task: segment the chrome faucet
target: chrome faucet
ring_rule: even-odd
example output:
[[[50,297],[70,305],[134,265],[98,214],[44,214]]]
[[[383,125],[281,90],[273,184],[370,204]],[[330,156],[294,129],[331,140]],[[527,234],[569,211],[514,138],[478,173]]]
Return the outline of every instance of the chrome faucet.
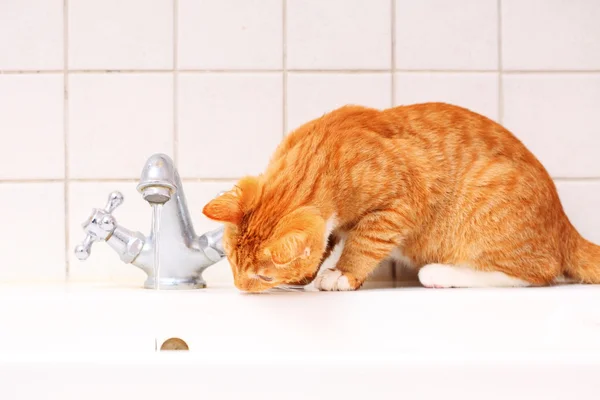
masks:
[[[163,154],[155,154],[148,159],[143,169],[137,189],[150,205],[162,205],[159,240],[160,250],[160,275],[156,283],[154,260],[155,238],[151,235],[147,237],[138,232],[133,232],[118,225],[111,212],[123,202],[123,195],[118,192],[111,193],[107,204],[104,209],[94,209],[91,216],[83,225],[86,236],[83,242],[75,248],[75,256],[82,261],[90,256],[92,244],[99,241],[106,241],[117,253],[123,262],[132,264],[142,269],[148,277],[144,284],[145,288],[174,289],[188,289],[205,288],[206,284],[202,277],[202,272],[208,267],[221,260],[225,255],[222,245],[223,227],[197,237],[192,225],[180,177],[170,158]]]

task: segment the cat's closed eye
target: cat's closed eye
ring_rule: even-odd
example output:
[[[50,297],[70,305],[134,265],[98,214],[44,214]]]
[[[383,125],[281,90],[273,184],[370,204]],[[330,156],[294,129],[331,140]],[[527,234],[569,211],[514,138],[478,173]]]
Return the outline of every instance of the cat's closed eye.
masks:
[[[270,282],[274,279],[272,277],[261,275],[256,275],[257,277],[258,278],[266,282]]]

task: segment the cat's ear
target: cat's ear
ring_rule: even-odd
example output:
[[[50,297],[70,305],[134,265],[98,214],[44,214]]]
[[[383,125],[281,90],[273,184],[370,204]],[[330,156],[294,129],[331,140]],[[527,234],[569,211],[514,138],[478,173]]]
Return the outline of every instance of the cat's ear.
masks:
[[[204,206],[202,213],[209,218],[216,221],[238,225],[241,221],[243,217],[243,214],[238,195],[234,189],[221,195],[212,200]]]
[[[283,267],[300,257],[306,257],[310,255],[310,248],[307,243],[308,241],[308,235],[304,232],[294,230],[285,234],[281,237],[275,240],[264,249],[265,255],[270,256],[272,261],[276,266]]]
[[[253,209],[260,197],[260,192],[262,187],[257,177],[245,177],[240,180],[233,189],[221,195],[207,203],[203,209],[203,214],[212,220],[239,225],[244,215],[252,209]]]
[[[240,204],[243,212],[246,213],[254,209],[259,200],[261,196],[263,186],[261,182],[258,177],[248,176],[239,180],[235,188],[239,197]]]

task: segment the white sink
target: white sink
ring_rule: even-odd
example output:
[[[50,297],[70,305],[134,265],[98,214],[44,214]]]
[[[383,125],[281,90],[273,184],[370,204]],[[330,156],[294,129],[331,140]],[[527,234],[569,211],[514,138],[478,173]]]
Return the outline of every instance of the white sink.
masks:
[[[151,397],[160,393],[171,396],[184,385],[188,389],[177,396],[191,394],[232,395],[244,387],[252,389],[245,396],[282,393],[280,398],[335,397],[375,394],[377,398],[417,398],[419,393],[443,395],[461,392],[461,398],[540,398],[553,398],[563,389],[571,398],[585,399],[600,391],[600,356],[600,286],[573,285],[547,288],[509,289],[427,289],[416,287],[329,293],[311,291],[248,295],[227,286],[195,291],[154,291],[123,286],[73,284],[49,286],[0,286],[0,380],[20,393],[39,391],[47,399],[49,384],[64,398],[104,398],[118,387],[136,387],[136,399],[146,390]],[[190,346],[190,352],[155,352],[163,341],[171,337],[181,338]],[[46,387],[28,384],[37,376],[44,379]]]

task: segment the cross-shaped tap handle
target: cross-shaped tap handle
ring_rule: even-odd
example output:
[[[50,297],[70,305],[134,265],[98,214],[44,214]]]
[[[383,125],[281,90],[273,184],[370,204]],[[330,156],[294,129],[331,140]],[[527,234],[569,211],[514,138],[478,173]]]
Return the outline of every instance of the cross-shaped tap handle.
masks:
[[[85,237],[82,243],[76,246],[74,252],[76,257],[80,260],[86,260],[90,256],[92,244],[96,241],[93,235],[88,233]]]
[[[116,219],[112,216],[112,212],[123,203],[124,199],[123,195],[119,191],[110,193],[105,209],[93,209],[91,216],[82,225],[86,235],[82,243],[76,246],[74,251],[76,256],[79,260],[86,260],[90,255],[92,246],[95,242],[108,239],[112,234],[117,226]]]
[[[108,201],[105,207],[105,211],[110,214],[119,206],[123,203],[124,199],[124,197],[122,193],[118,191],[113,191],[115,192],[111,192],[109,196]]]

